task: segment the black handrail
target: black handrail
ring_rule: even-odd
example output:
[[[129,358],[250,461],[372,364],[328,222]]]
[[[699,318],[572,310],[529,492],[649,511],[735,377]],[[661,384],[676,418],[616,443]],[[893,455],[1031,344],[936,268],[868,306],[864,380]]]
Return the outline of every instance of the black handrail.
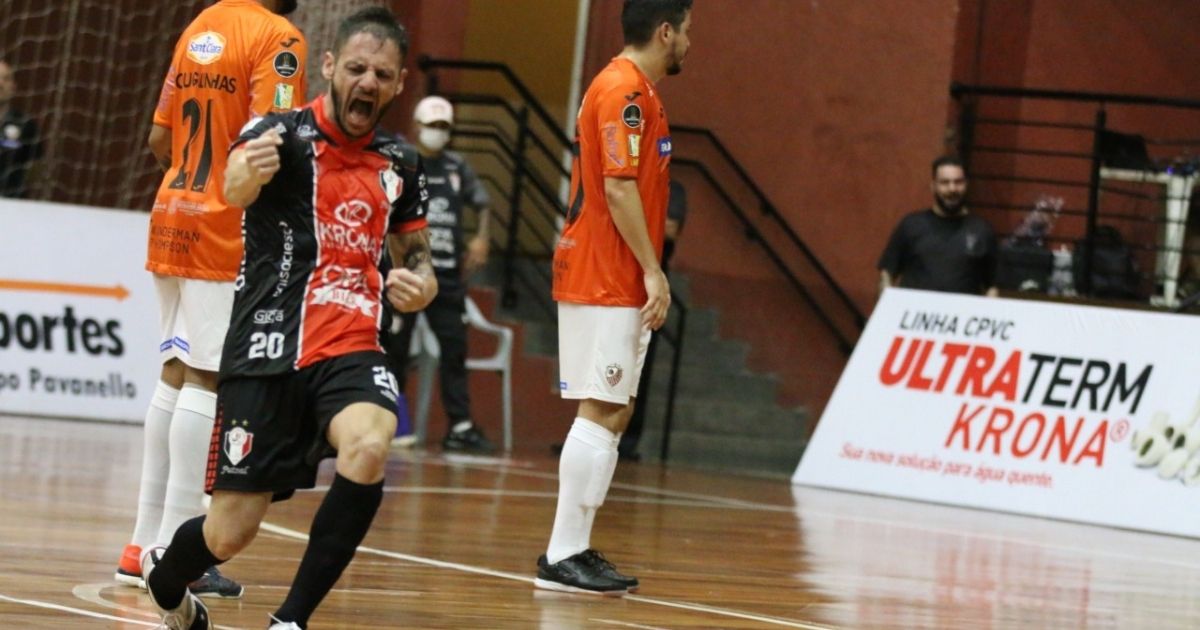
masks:
[[[675,125],[671,127],[672,134],[685,133],[697,135],[705,138],[724,159],[727,165],[737,174],[739,179],[749,188],[758,201],[762,212],[779,225],[790,242],[797,247],[808,262],[813,266],[824,281],[852,315],[856,326],[861,330],[865,324],[866,317],[824,265],[782,215],[759,186],[711,129],[685,125]],[[815,310],[823,311],[817,304],[810,303]],[[828,317],[823,312],[819,315],[824,319]]]
[[[418,60],[418,67],[424,72],[429,74],[431,69],[438,68],[491,71],[500,73],[518,93],[522,99],[560,142],[565,147],[570,147],[571,141],[561,129],[558,122],[552,117],[532,92],[505,63],[456,59],[436,58],[426,55],[421,55]],[[430,94],[437,91],[431,89]]]
[[[855,327],[861,330],[865,323],[865,316],[848,294],[779,212],[763,191],[711,129],[685,125],[674,125],[671,133],[695,134],[707,139],[757,199],[762,212],[778,224],[786,238],[796,247],[850,314]],[[570,148],[570,141],[528,88],[506,64],[496,62],[444,59],[422,56],[418,66],[429,75],[429,89],[431,93],[437,90],[437,80],[432,71],[440,68],[483,71],[499,73],[517,92],[529,108],[545,125],[565,149]],[[830,317],[796,277],[788,271],[789,280],[822,321],[830,322]],[[511,104],[490,95],[469,94],[462,97],[461,102],[500,106],[515,118]],[[782,259],[766,240],[756,239],[770,257]],[[853,345],[839,330],[837,335],[839,346],[844,349]],[[539,147],[550,157],[551,152],[544,144]],[[530,133],[535,143],[541,143],[538,135]]]
[[[552,196],[549,186],[530,169],[524,147],[527,143],[535,145],[564,177],[568,175],[553,151],[529,125],[528,115],[532,114],[546,129],[564,151],[572,149],[570,139],[546,109],[509,67],[498,62],[431,58],[423,54],[417,64],[428,76],[427,94],[439,94],[436,71],[442,68],[499,73],[522,99],[520,112],[509,104],[489,96],[465,95],[461,101],[502,107],[517,123],[516,149],[505,146],[503,138],[497,139],[503,150],[512,157],[517,192],[510,190],[510,212],[508,257],[514,252],[515,228],[522,214],[520,206],[522,197],[534,198],[528,191],[520,192],[520,180],[524,180],[561,215],[565,214],[562,199]],[[703,127],[675,126],[673,132],[698,134],[707,140],[756,197],[761,211],[779,226],[782,233],[808,262],[849,313],[857,329],[862,331],[866,318],[850,297],[770,201],[766,195],[716,135]],[[853,345],[851,338],[842,333],[829,315],[758,230],[740,208],[703,165],[677,156],[674,160],[685,166],[697,166],[744,225],[748,233],[782,272],[800,296],[831,331],[842,353],[848,354]],[[680,358],[683,348],[683,333],[688,311],[678,296],[672,293],[672,305],[678,308],[678,329],[674,335],[665,331],[664,335],[674,348],[662,447],[662,460],[666,460],[676,393]],[[485,137],[491,132],[473,129],[472,136]]]
[[[852,340],[843,333],[833,321],[817,303],[815,298],[790,269],[781,257],[771,248],[766,246],[761,231],[757,229],[724,188],[701,162],[689,158],[673,157],[671,163],[695,169],[717,193],[742,224],[748,238],[763,245],[764,251],[777,268],[782,272],[789,282],[806,303],[810,306],[818,318],[837,339],[839,348],[844,355],[849,356],[854,344]]]

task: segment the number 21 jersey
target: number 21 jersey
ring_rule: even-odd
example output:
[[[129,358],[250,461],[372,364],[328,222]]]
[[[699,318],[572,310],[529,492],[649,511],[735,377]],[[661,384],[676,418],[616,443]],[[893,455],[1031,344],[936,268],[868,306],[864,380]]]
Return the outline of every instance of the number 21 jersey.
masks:
[[[223,177],[229,148],[243,126],[254,117],[293,109],[305,101],[306,42],[298,29],[254,0],[224,0],[201,12],[179,37],[154,115],[154,125],[171,131],[171,162],[158,191],[151,216],[146,269],[159,274],[219,281],[233,281],[242,255],[241,209],[227,206],[223,196]]]

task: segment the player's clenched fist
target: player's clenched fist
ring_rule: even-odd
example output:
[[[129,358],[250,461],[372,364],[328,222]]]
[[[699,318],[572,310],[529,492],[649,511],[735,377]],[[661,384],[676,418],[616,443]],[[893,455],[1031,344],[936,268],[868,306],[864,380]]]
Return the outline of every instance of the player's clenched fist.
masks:
[[[275,129],[271,129],[262,135],[246,142],[243,147],[246,162],[252,179],[257,183],[261,185],[268,183],[280,167],[280,155],[277,147],[283,143],[282,138]]]
[[[423,309],[433,300],[437,292],[437,282],[431,277],[423,276],[405,268],[391,270],[388,274],[385,285],[387,298],[396,310],[403,313],[415,312]]]

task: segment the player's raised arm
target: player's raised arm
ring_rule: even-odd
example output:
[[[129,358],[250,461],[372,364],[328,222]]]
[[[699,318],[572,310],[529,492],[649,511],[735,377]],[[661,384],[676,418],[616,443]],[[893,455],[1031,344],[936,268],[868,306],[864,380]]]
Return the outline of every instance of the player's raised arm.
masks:
[[[260,136],[248,141],[233,151],[225,172],[224,193],[227,201],[233,206],[246,207],[257,199],[262,187],[268,183],[280,168],[280,157],[278,148],[283,142],[278,132],[272,129]]]

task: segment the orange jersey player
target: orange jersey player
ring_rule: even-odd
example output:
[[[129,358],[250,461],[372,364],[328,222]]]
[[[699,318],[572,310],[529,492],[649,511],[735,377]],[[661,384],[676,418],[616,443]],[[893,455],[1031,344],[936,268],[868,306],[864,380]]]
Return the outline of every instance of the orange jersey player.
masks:
[[[145,587],[138,559],[143,547],[169,542],[181,523],[203,513],[203,485],[216,407],[216,380],[234,297],[234,283],[242,256],[241,209],[228,205],[222,193],[229,146],[253,117],[292,110],[304,101],[307,46],[302,34],[282,16],[296,8],[296,0],[222,0],[199,14],[183,33],[176,45],[154,116],[148,143],[165,172],[151,213],[146,269],[153,272],[160,308],[162,370],[145,418],[143,466],[134,534],[124,550],[115,578],[120,582]],[[240,597],[243,588],[211,567],[190,589],[200,596]]]
[[[669,283],[660,263],[664,238],[672,146],[667,119],[655,85],[663,77],[679,73],[690,45],[691,0],[625,0],[621,17],[625,48],[594,79],[585,95],[577,121],[577,155],[572,172],[572,194],[566,225],[554,255],[553,293],[558,306],[560,396],[581,401],[560,455],[558,504],[547,551],[537,559],[536,588],[619,596],[639,588],[638,578],[622,574],[591,545],[592,525],[610,487],[618,459],[618,442],[629,423],[651,335],[664,323],[670,303]]]
[[[666,114],[653,83],[630,58],[617,57],[597,75],[585,95],[577,120],[579,154],[572,170],[572,195],[565,229],[555,253],[554,299],[561,302],[642,308],[647,299],[640,264],[612,218],[605,190],[605,177],[636,181],[649,238],[655,252],[661,256],[669,185],[668,169],[671,153],[671,141]]]
[[[160,185],[153,209],[146,269],[157,274],[231,282],[236,276],[242,250],[240,230],[241,209],[227,207],[221,193],[228,149],[245,124],[254,117],[290,110],[304,103],[307,45],[301,33],[287,19],[272,12],[255,0],[223,0],[200,14],[183,33],[175,49],[154,116],[154,127],[164,129],[170,140],[169,166]]]

